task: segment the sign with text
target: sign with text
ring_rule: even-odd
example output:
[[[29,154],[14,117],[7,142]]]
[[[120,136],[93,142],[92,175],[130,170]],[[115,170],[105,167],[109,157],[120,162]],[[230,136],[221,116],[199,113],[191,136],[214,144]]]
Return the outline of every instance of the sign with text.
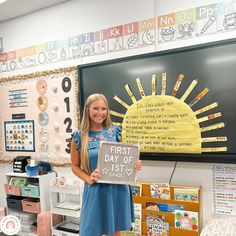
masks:
[[[235,186],[236,180],[236,168],[232,166],[213,166],[212,171],[212,181],[213,187],[212,185],[213,193],[213,213],[228,215],[236,215],[236,184]]]
[[[101,178],[100,178],[99,182],[106,183],[112,183],[116,184],[131,183],[136,181],[136,173],[134,168],[135,162],[139,159],[140,153],[140,148],[138,144],[132,144],[102,141],[100,144],[100,147],[98,159],[98,168],[100,171]]]

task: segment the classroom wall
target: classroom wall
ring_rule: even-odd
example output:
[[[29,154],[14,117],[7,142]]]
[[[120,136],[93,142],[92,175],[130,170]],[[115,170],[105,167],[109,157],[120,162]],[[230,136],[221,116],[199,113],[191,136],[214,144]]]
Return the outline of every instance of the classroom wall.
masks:
[[[183,0],[176,1],[166,0],[121,0],[117,1],[101,0],[70,0],[68,2],[21,17],[0,23],[0,36],[3,38],[5,51],[15,50],[34,45],[55,40],[63,39],[75,35],[107,28],[117,25],[154,17],[159,15],[217,2],[218,1],[196,0],[185,1]],[[38,71],[73,65],[78,65],[121,57],[169,49],[208,42],[216,41],[229,38],[234,38],[235,31],[217,35],[209,35],[199,39],[187,40],[148,47],[106,54],[101,56],[95,56],[74,60],[34,67],[9,73],[0,73],[0,79],[3,77],[18,74],[23,74]],[[201,163],[179,162],[173,175],[171,184],[202,186],[203,194],[203,223],[214,217],[226,217],[211,213],[212,198],[211,171],[213,164]],[[138,175],[138,181],[155,182],[168,182],[174,167],[175,162],[147,161],[143,161],[143,170]],[[0,206],[5,205],[5,195],[3,189],[4,177],[0,178]],[[73,176],[69,168],[56,167],[55,169],[59,175]],[[0,172],[2,176],[6,173],[12,171],[12,164],[0,164]]]

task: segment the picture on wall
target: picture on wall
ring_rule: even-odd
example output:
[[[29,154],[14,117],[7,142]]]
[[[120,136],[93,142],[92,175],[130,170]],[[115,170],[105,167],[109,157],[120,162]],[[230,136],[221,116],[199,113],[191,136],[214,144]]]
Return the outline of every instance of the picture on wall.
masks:
[[[34,121],[32,120],[19,120],[15,121],[6,121],[4,122],[5,136],[5,150],[7,151],[11,151],[15,152],[19,151],[30,152],[34,152],[35,150],[35,138],[34,125]]]

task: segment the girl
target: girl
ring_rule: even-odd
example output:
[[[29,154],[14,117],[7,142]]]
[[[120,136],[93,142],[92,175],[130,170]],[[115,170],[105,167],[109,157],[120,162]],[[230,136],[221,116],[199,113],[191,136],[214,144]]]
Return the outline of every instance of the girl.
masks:
[[[129,185],[96,183],[100,176],[97,167],[99,144],[101,140],[119,142],[121,138],[121,127],[116,127],[112,125],[107,99],[101,94],[92,94],[87,99],[84,108],[80,131],[74,132],[72,135],[71,150],[71,166],[73,173],[83,180],[85,182],[84,187],[83,199],[80,222],[80,236],[100,236],[106,234],[110,236],[119,236],[121,231],[130,229],[131,223],[134,219],[134,210],[131,190]],[[140,160],[135,163],[135,170],[141,170],[142,165]]]

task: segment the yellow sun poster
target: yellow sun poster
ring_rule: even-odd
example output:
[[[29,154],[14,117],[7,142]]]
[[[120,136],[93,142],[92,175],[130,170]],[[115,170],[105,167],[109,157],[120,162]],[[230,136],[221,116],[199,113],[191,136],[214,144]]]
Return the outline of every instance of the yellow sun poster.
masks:
[[[136,81],[138,89],[140,93],[141,99],[137,99],[128,84],[125,85],[125,89],[133,104],[128,105],[117,96],[114,97],[115,100],[127,109],[126,114],[121,114],[112,111],[111,114],[123,118],[122,127],[122,141],[129,143],[139,143],[141,152],[174,153],[190,153],[199,154],[203,152],[211,152],[228,151],[226,146],[206,148],[202,148],[202,143],[218,141],[227,141],[227,137],[223,136],[217,137],[209,137],[201,138],[201,134],[208,131],[225,127],[223,122],[201,128],[200,123],[208,120],[212,120],[221,116],[220,112],[197,118],[197,114],[203,113],[216,107],[216,103],[207,106],[195,112],[190,108],[198,102],[209,92],[209,88],[205,88],[200,92],[187,104],[185,101],[199,81],[193,80],[179,99],[175,97],[181,85],[184,75],[180,74],[176,81],[175,85],[172,91],[171,95],[166,94],[167,74],[163,72],[161,79],[161,87],[160,94],[156,94],[156,81],[157,75],[153,74],[150,86],[152,87],[152,93],[146,96],[139,78]]]

